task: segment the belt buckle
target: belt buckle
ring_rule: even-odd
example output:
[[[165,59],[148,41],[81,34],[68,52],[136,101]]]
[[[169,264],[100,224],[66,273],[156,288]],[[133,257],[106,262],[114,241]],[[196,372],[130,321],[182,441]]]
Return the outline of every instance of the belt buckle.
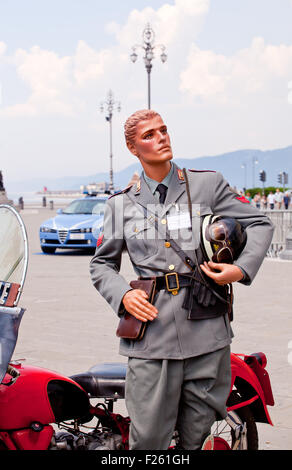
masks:
[[[175,271],[174,273],[169,273],[165,274],[165,278],[167,291],[172,293],[172,295],[177,295],[178,293],[179,287],[180,289],[178,275]],[[168,278],[170,276],[175,276],[176,284],[177,285],[173,288],[170,288]]]

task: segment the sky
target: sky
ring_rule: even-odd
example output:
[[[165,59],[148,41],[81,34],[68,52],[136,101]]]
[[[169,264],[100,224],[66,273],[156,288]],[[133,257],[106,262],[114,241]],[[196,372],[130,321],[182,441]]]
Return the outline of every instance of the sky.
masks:
[[[291,145],[292,109],[292,0],[106,0],[4,0],[0,0],[0,168],[4,176],[4,183],[40,178],[40,190],[46,183],[46,178],[81,175],[85,176],[109,170],[109,125],[99,107],[112,89],[115,102],[113,117],[113,171],[118,171],[137,161],[126,148],[123,133],[123,123],[134,110],[147,108],[147,75],[143,61],[142,49],[137,49],[138,59],[135,64],[130,61],[132,46],[143,43],[142,32],[148,22],[155,32],[155,54],[151,76],[151,107],[160,113],[168,127],[175,158],[191,158],[215,155],[241,149],[268,149],[283,148]],[[166,46],[167,62],[161,63],[159,44]],[[121,105],[121,112],[117,110],[118,101]]]

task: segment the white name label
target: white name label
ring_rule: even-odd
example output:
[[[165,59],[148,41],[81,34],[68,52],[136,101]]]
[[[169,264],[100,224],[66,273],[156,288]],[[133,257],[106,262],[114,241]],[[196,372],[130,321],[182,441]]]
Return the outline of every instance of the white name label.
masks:
[[[190,214],[187,212],[181,212],[174,215],[168,215],[167,218],[168,229],[170,230],[174,230],[186,228],[190,228],[191,227],[191,223]]]

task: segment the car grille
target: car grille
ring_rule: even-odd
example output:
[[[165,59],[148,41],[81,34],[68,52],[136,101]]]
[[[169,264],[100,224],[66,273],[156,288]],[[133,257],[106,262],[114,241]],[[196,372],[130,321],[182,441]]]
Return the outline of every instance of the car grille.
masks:
[[[61,243],[64,243],[66,239],[68,234],[68,230],[58,230],[58,236]]]

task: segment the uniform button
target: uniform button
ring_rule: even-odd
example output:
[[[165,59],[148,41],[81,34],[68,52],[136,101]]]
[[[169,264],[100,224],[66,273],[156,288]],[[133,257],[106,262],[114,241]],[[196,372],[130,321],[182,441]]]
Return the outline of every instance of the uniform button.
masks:
[[[168,248],[171,246],[170,242],[165,242],[165,247]]]
[[[166,219],[162,219],[161,222],[164,226],[167,222],[167,220]]]
[[[169,270],[174,270],[175,266],[172,264],[170,265],[169,266]]]

